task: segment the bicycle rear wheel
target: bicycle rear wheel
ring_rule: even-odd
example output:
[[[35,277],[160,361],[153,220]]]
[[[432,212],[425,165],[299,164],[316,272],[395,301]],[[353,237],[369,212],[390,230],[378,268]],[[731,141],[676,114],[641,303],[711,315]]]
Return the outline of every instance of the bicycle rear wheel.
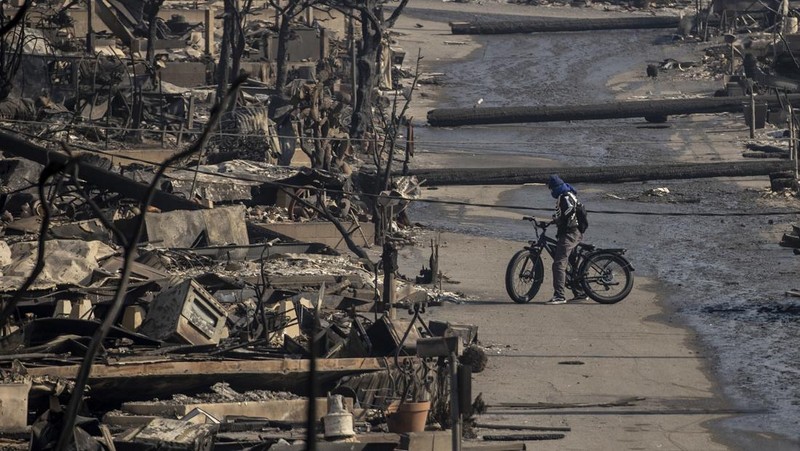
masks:
[[[515,303],[527,303],[532,300],[539,290],[543,281],[544,275],[544,268],[540,253],[541,250],[530,251],[525,249],[516,253],[510,261],[507,267],[505,278],[505,285],[508,294]]]
[[[579,271],[581,275],[581,284],[586,294],[594,301],[605,304],[614,304],[624,299],[632,290],[634,278],[628,261],[618,254],[600,252],[589,256]]]

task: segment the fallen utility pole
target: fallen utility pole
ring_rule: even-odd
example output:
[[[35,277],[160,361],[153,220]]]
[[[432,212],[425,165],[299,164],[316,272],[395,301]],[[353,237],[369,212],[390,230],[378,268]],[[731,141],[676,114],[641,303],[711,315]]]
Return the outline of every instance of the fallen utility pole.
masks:
[[[570,427],[564,427],[554,426],[550,427],[544,426],[518,425],[504,424],[476,423],[475,428],[486,429],[511,430],[514,431],[547,431],[568,432],[572,431]]]
[[[78,161],[79,176],[87,182],[100,188],[111,191],[132,199],[143,200],[148,189],[147,185],[135,181],[118,174],[84,162]],[[64,164],[69,160],[68,156],[62,153],[51,151],[8,133],[0,132],[0,150],[7,156],[15,156],[33,161],[43,165],[51,163],[60,163]],[[186,199],[156,189],[152,204],[163,211],[180,210],[195,210],[203,208],[201,205]]]
[[[744,111],[745,105],[749,105],[751,101],[749,96],[651,100],[641,101],[627,101],[582,105],[556,106],[489,107],[481,108],[443,108],[430,110],[427,115],[428,123],[432,126],[453,126],[572,121],[629,118],[650,118],[665,119],[670,115],[731,112],[735,113]],[[759,96],[754,99],[757,104],[766,104],[770,107],[782,107],[779,99],[774,96]],[[800,107],[800,94],[786,96],[793,106]]]
[[[421,169],[410,172],[421,180],[425,180],[424,186],[481,185],[513,185],[529,183],[546,183],[552,173],[556,173],[572,183],[612,183],[640,181],[724,177],[762,176],[777,172],[794,170],[794,162],[783,161],[758,161],[715,163],[675,164],[586,167],[459,168]]]
[[[503,435],[483,435],[483,440],[488,441],[533,441],[556,440],[565,438],[565,434],[559,433],[549,433],[547,434],[525,434]]]
[[[599,18],[589,19],[559,18],[531,18],[506,21],[460,22],[450,22],[451,32],[455,34],[503,34],[545,32],[562,32],[637,29],[654,29],[677,28],[680,22],[680,18],[676,16],[649,16],[643,17]]]
[[[534,409],[530,410],[524,409],[492,412],[496,415],[522,415],[527,416],[540,415],[544,416],[557,415],[573,415],[580,416],[603,415],[615,416],[630,415],[723,415],[751,415],[768,413],[771,411],[764,409],[738,409],[716,408],[675,408],[671,409],[657,409],[619,410],[615,409],[603,410],[552,410]]]

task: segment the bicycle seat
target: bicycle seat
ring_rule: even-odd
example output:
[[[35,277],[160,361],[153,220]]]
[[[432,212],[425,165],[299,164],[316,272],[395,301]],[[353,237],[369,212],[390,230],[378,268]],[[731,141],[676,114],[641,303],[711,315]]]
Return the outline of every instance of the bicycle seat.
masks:
[[[584,250],[590,251],[594,251],[596,248],[596,246],[595,245],[580,243],[578,243],[577,248],[580,248]]]

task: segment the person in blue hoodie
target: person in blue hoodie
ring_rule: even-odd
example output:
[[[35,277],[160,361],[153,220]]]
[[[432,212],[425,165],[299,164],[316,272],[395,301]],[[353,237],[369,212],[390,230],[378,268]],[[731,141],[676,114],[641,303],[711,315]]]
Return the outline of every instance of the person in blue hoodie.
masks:
[[[568,264],[569,255],[580,242],[583,237],[578,227],[577,210],[578,200],[576,190],[557,175],[551,175],[547,184],[553,198],[557,200],[553,221],[557,228],[557,245],[553,257],[554,261],[552,266],[554,295],[546,304],[563,304],[567,302],[565,294],[566,271]],[[579,295],[576,299],[586,297]]]

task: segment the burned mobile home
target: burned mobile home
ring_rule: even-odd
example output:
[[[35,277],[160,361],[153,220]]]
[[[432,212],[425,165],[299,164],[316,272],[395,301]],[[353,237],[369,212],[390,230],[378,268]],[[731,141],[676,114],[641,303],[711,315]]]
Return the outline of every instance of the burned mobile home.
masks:
[[[402,436],[374,431],[411,432],[434,422],[454,430],[469,406],[469,367],[457,363],[462,349],[477,342],[477,328],[427,320],[426,309],[437,297],[437,273],[430,271],[423,287],[395,276],[394,243],[411,239],[400,227],[408,201],[418,195],[419,182],[392,167],[392,161],[414,149],[400,144],[401,130],[411,131],[401,106],[415,80],[397,78],[404,52],[390,45],[387,32],[403,9],[383,15],[383,2],[87,0],[0,3],[0,81],[2,208],[0,346],[1,445],[14,449],[258,449],[359,436],[393,450]]]

